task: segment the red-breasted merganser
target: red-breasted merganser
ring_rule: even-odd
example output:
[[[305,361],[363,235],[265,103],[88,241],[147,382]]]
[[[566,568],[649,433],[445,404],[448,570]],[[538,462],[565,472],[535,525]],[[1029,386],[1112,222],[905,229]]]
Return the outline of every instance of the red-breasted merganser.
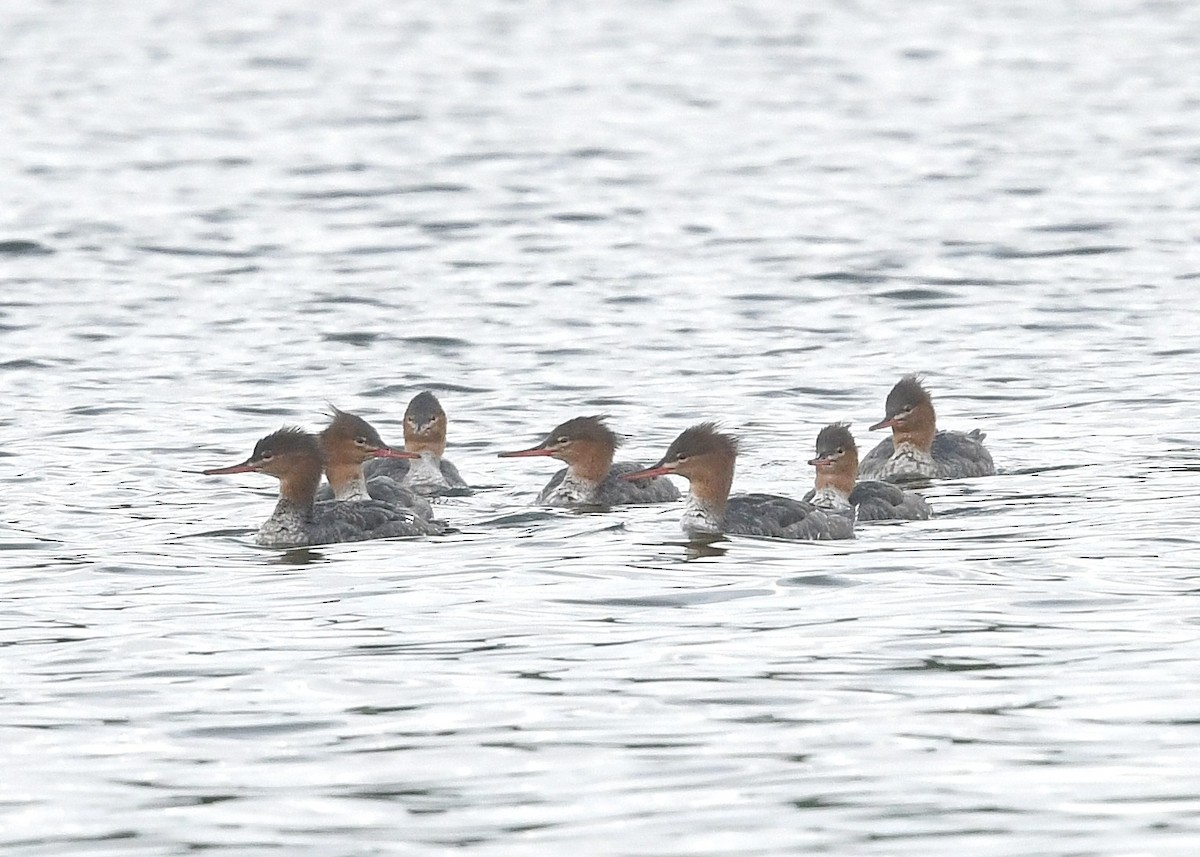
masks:
[[[916,479],[968,477],[992,475],[995,471],[991,456],[983,445],[985,434],[976,429],[968,433],[936,430],[936,418],[930,395],[916,375],[906,375],[894,386],[886,400],[884,418],[869,429],[892,428],[892,438],[880,442],[860,463],[859,478],[899,481]]]
[[[858,453],[854,439],[846,422],[825,426],[818,435],[816,443],[816,457],[807,462],[816,468],[815,487],[805,495],[804,500],[822,508],[854,509],[858,522],[890,519],[925,520],[932,515],[930,507],[923,497],[891,483],[878,481],[855,481],[858,470]]]
[[[412,460],[382,459],[368,462],[366,470],[368,478],[384,474],[425,496],[449,494],[460,496],[470,494],[471,490],[454,465],[444,458],[446,444],[447,416],[439,401],[431,391],[424,391],[412,398],[404,415],[404,428],[405,450],[415,454]]]
[[[683,476],[690,481],[690,490],[682,523],[683,529],[692,534],[738,534],[779,538],[816,540],[853,538],[854,515],[851,509],[824,509],[799,500],[768,494],[742,494],[729,496],[738,448],[737,438],[719,431],[715,423],[707,422],[691,427],[678,436],[658,463],[644,470],[624,475],[625,480],[637,480],[669,474]]]
[[[418,517],[408,510],[373,500],[353,502],[314,502],[324,463],[320,446],[316,437],[299,428],[286,427],[267,436],[258,442],[249,458],[240,464],[202,471],[207,475],[263,472],[280,480],[280,497],[272,514],[261,526],[254,540],[260,545],[285,548],[393,537],[437,534],[444,530],[443,524]]]
[[[567,467],[557,472],[540,492],[536,502],[543,505],[563,507],[658,503],[676,500],[680,495],[678,489],[666,479],[649,479],[635,484],[620,479],[623,475],[642,470],[644,465],[631,462],[612,462],[615,451],[621,444],[621,439],[605,424],[606,414],[573,418],[554,428],[539,445],[524,450],[500,453],[499,457],[522,457],[547,456],[566,462]]]
[[[416,453],[396,450],[384,442],[372,425],[362,418],[342,411],[331,405],[333,412],[332,421],[318,436],[325,462],[325,469],[328,485],[319,490],[316,500],[360,501],[373,499],[410,509],[422,518],[433,518],[433,510],[428,500],[388,476],[374,476],[368,480],[364,473],[364,463],[373,459],[398,460],[419,458]]]

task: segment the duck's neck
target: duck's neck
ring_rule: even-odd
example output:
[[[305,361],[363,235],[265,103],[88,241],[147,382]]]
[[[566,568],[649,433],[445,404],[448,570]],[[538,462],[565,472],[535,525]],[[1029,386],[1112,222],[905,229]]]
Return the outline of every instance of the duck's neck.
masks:
[[[600,483],[590,479],[578,478],[572,469],[568,468],[566,475],[553,491],[553,495],[555,499],[570,505],[587,504],[595,502],[600,489]]]
[[[576,482],[598,485],[606,479],[612,464],[614,450],[603,443],[576,441],[577,448],[568,463],[569,476]]]
[[[849,495],[842,492],[833,487],[815,488],[809,501],[814,506],[833,509],[840,508],[847,508],[850,506]]]
[[[317,489],[319,485],[321,474],[320,465],[318,461],[313,467],[298,468],[280,478],[280,505],[287,504],[302,511],[306,515],[311,513]]]
[[[300,533],[312,519],[312,506],[302,506],[285,497],[280,497],[270,517],[260,528],[260,533]]]
[[[280,495],[272,514],[260,527],[256,537],[257,544],[272,547],[289,547],[307,543],[306,531],[312,523],[314,499],[320,478],[320,464],[312,471],[305,470],[294,472],[280,478]]]
[[[916,406],[904,426],[893,427],[893,447],[898,450],[902,445],[907,445],[927,455],[931,454],[933,440],[936,433],[936,418],[932,405],[928,403],[923,403]]]
[[[685,505],[681,526],[686,531],[694,533],[721,533],[724,528],[724,503],[719,508],[697,497],[694,493],[689,492]]]
[[[832,467],[818,467],[815,479],[815,489],[814,504],[817,504],[817,498],[839,499],[847,504],[856,484],[857,460],[840,459]]]
[[[256,543],[266,547],[295,547],[309,543],[309,529],[311,522],[311,514],[299,508],[289,500],[280,498],[272,514],[260,527],[255,537]]]
[[[441,470],[441,457],[432,451],[427,450],[419,453],[421,458],[408,461],[409,469],[405,479],[407,484],[418,485],[445,486],[447,482]]]
[[[444,454],[446,445],[446,438],[444,433],[436,434],[423,434],[419,435],[410,431],[406,430],[405,435],[405,451],[421,454],[429,453],[439,461]]]
[[[719,461],[690,477],[690,489],[685,509],[683,525],[685,529],[700,532],[718,532],[723,528],[727,503],[734,475],[734,460],[726,462]]]
[[[370,499],[367,489],[362,464],[357,462],[341,461],[343,462],[330,462],[326,467],[326,477],[333,492],[335,501],[357,501]]]

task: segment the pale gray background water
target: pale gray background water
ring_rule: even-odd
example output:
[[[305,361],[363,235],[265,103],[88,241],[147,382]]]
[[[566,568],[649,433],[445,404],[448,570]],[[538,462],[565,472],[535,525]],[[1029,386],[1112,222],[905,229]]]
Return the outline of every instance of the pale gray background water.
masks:
[[[0,847],[6,855],[363,854],[830,855],[1164,855],[1200,850],[1199,372],[1200,368],[1200,6],[1190,2],[457,3],[6,2],[0,15],[4,169],[0,170],[0,482],[5,490],[0,537]],[[863,444],[896,377],[924,370],[946,427],[986,429],[1000,475],[935,487],[936,521],[864,529],[856,543],[812,546],[737,539],[710,554],[688,550],[677,531],[677,506],[580,516],[527,508],[551,466],[493,458],[573,415],[606,410],[629,436],[628,457],[653,459],[686,424],[715,417],[747,437],[738,485],[799,495],[812,479],[805,461],[821,424],[851,418]],[[273,504],[268,478],[205,478],[188,471],[242,459],[257,438],[284,423],[320,424],[325,401],[362,413],[394,439],[407,398],[431,386],[451,412],[451,458],[485,491],[442,507],[463,532],[431,541],[343,545],[291,556],[252,548],[249,535]]]

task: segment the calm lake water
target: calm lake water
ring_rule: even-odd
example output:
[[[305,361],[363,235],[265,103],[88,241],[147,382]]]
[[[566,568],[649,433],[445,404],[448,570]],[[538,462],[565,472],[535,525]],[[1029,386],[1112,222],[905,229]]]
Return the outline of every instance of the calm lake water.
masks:
[[[9,855],[366,854],[825,855],[1194,855],[1200,847],[1200,180],[1200,5],[1186,2],[764,2],[458,3],[148,2],[7,4],[0,14],[6,164],[0,172],[0,478],[6,498],[0,518],[0,850]],[[496,460],[574,414],[606,412],[627,436],[626,457],[652,461],[687,424],[714,418],[746,438],[736,485],[798,496],[811,484],[811,444],[824,423],[851,419],[863,447],[892,382],[908,371],[924,371],[945,427],[986,429],[999,474],[934,486],[934,521],[863,527],[854,543],[794,544],[738,538],[701,550],[682,539],[678,505],[581,514],[530,508],[549,462]],[[274,480],[195,473],[244,458],[258,438],[285,423],[321,426],[327,401],[365,416],[397,443],[406,400],[430,387],[451,414],[450,457],[481,491],[440,507],[460,532],[430,540],[365,543],[287,553],[254,548],[251,534],[273,505]]]

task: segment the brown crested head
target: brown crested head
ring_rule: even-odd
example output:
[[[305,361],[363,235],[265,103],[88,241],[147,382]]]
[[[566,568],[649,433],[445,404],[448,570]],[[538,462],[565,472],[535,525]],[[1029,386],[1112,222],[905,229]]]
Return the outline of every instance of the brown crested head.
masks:
[[[331,422],[319,435],[320,444],[328,461],[337,464],[360,464],[372,457],[395,457],[396,453],[385,443],[372,425],[359,416],[342,411],[331,405],[333,413]]]
[[[202,471],[207,475],[225,474],[247,472],[263,472],[280,480],[280,497],[302,506],[311,506],[319,482],[324,461],[321,447],[316,437],[297,427],[285,427],[263,438],[257,443],[251,456],[242,464]]]
[[[888,394],[885,404],[885,418],[871,426],[870,431],[887,427],[902,428],[917,415],[933,413],[931,396],[924,386],[921,378],[914,374],[910,374],[903,377]]]
[[[412,398],[404,414],[404,431],[406,448],[415,452],[430,450],[440,455],[444,450],[447,427],[447,416],[439,401],[431,391],[423,391]]]
[[[310,467],[315,463],[319,473],[323,458],[321,448],[316,438],[308,432],[298,427],[284,427],[259,440],[250,457],[240,464],[219,468],[212,468],[202,472],[207,475],[214,475],[247,472],[262,472],[280,478],[297,467]]]
[[[557,426],[537,445],[528,449],[514,452],[501,453],[499,457],[547,456],[567,461],[584,448],[602,448],[608,450],[610,454],[622,445],[622,439],[606,425],[607,415],[594,415],[573,418]]]
[[[594,415],[573,418],[557,426],[536,446],[523,450],[501,453],[498,457],[523,457],[546,456],[566,462],[576,476],[594,481],[600,481],[606,476],[611,466],[614,452],[623,442],[606,424],[607,415]]]
[[[282,479],[287,477],[299,470],[319,469],[323,461],[322,451],[319,443],[311,433],[297,427],[285,427],[260,440],[256,445],[250,461],[259,463],[256,469]]]
[[[817,438],[815,449],[816,455],[808,463],[816,468],[816,485],[818,489],[831,485],[848,494],[852,491],[857,477],[858,463],[858,451],[848,423],[842,422],[828,425],[822,429]]]
[[[549,446],[568,446],[574,443],[582,442],[593,443],[614,450],[620,447],[624,441],[606,425],[608,414],[577,417],[560,424],[549,433],[542,444]]]
[[[857,447],[847,422],[841,422],[828,425],[821,430],[816,440],[815,455],[808,463],[819,468],[831,468],[857,470],[858,458]]]
[[[733,435],[721,432],[715,422],[704,422],[688,428],[674,440],[657,466],[668,468],[672,472],[690,478],[714,461],[727,461],[731,463],[735,460],[739,446],[739,440]]]
[[[720,431],[716,422],[704,422],[688,428],[673,441],[664,455],[657,463],[644,470],[622,477],[628,480],[642,479],[660,475],[677,474],[690,480],[703,477],[711,471],[728,470],[731,476],[740,441],[734,436]]]
[[[704,422],[688,428],[673,441],[664,455],[657,463],[645,469],[625,474],[621,478],[627,481],[638,481],[666,475],[679,475],[688,479],[692,496],[719,513],[724,508],[732,483],[739,442],[735,436],[720,431],[715,422]]]
[[[692,494],[711,506],[719,509],[723,508],[731,487],[739,442],[735,436],[720,431],[715,422],[704,422],[688,428],[675,439],[659,462],[643,470],[627,474],[621,478],[632,481],[665,475],[680,475],[690,480]]]

